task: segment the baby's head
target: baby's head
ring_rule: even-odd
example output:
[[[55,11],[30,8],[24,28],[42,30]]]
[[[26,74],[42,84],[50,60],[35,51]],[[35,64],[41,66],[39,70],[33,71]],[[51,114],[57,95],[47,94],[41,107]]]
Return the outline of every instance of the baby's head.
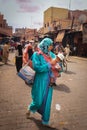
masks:
[[[58,53],[57,57],[57,61],[63,61],[64,59],[64,55],[62,53]]]

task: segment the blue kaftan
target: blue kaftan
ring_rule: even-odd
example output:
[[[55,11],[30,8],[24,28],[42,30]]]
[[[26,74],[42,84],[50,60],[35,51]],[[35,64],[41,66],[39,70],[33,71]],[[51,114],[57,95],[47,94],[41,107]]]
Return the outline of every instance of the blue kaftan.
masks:
[[[42,117],[42,123],[45,124],[49,124],[50,112],[52,97],[53,91],[53,87],[49,87],[50,81],[50,77],[51,67],[50,63],[46,62],[46,61],[43,56],[44,55],[39,54],[36,52],[35,51],[32,57],[32,61],[33,67],[36,72],[36,73],[33,86],[32,87],[31,93],[32,95],[32,101],[29,106],[28,108],[31,112],[35,113],[33,112],[38,112],[38,111],[41,107],[43,102],[44,96],[46,93],[48,87],[48,92],[46,102],[43,107],[44,111],[43,109],[43,113],[41,113]]]

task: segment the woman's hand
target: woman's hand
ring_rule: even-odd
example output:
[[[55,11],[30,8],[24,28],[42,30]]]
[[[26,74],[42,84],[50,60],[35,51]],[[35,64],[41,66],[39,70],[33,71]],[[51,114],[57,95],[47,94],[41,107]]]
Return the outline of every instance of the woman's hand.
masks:
[[[51,60],[50,64],[53,65],[55,65],[57,63],[56,59],[52,59],[54,60]]]

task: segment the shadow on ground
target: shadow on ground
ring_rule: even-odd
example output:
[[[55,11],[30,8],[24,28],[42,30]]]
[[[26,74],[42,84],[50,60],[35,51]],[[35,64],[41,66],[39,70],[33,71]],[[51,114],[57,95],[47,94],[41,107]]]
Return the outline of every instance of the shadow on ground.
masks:
[[[32,120],[34,123],[35,121],[35,123],[40,130],[58,130],[60,129],[48,127],[44,126],[41,124],[41,120],[36,119],[32,117],[28,119]]]
[[[61,84],[54,86],[54,89],[68,93],[70,93],[71,92],[69,88],[70,87],[68,87],[64,84]]]
[[[41,120],[36,119],[32,117],[28,119],[32,120],[34,122],[40,130],[59,130],[61,129],[59,128],[53,128],[44,126],[41,124]],[[62,130],[70,130],[64,127],[60,130]]]
[[[5,64],[4,63],[0,63],[0,66],[14,66],[14,65],[9,63]]]
[[[76,74],[76,73],[71,71],[67,71],[62,73],[69,74]]]
[[[5,64],[2,62],[0,62],[0,66],[3,66]]]

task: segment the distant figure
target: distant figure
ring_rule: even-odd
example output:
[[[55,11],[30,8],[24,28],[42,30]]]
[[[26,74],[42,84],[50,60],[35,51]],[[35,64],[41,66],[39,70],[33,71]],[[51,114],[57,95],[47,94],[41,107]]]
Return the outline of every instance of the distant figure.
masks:
[[[23,52],[22,51],[22,46],[20,42],[17,42],[17,45],[15,49],[16,49],[15,52],[15,63],[17,72],[19,72],[22,67],[23,60],[22,59]]]
[[[69,44],[67,44],[65,48],[65,55],[66,61],[69,61],[69,55],[71,51],[70,48]]]
[[[6,65],[8,60],[9,54],[9,47],[8,42],[6,42],[3,47],[3,61]]]
[[[73,48],[73,53],[76,57],[77,53],[76,55],[77,49],[77,47],[75,45]]]

